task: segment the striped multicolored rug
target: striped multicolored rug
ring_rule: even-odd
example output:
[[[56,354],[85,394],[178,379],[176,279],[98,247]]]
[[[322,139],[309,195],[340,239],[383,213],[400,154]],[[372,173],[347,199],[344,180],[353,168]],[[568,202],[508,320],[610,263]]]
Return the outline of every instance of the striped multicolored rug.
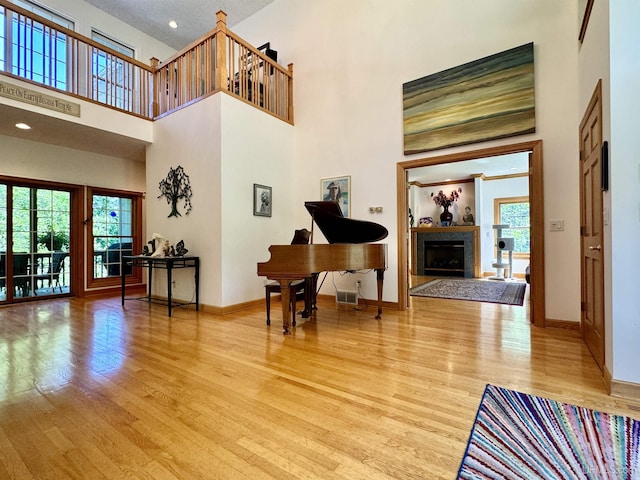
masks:
[[[640,421],[623,416],[613,415],[518,392],[487,384],[458,474],[458,479],[545,479],[579,480],[640,479]]]

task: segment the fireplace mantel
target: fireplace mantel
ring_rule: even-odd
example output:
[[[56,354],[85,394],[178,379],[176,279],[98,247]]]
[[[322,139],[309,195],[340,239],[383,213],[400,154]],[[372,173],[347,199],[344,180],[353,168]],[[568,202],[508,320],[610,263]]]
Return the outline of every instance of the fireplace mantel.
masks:
[[[418,259],[424,259],[422,250],[425,241],[458,239],[465,241],[465,249],[469,247],[473,253],[472,268],[465,268],[465,277],[472,277],[481,278],[480,233],[480,226],[453,226],[451,227],[429,227],[411,228],[412,248],[412,271],[414,275],[422,275],[422,267],[419,267]]]

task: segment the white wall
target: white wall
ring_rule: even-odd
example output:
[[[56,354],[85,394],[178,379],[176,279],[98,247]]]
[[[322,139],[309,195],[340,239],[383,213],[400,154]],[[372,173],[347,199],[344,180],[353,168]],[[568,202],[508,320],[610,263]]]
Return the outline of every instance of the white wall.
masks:
[[[638,340],[640,336],[640,317],[637,310],[638,284],[637,280],[640,269],[640,256],[636,254],[640,237],[640,203],[637,194],[640,190],[640,162],[638,158],[638,113],[640,109],[640,94],[637,89],[640,82],[640,61],[638,57],[640,8],[640,1],[612,1],[609,6],[610,21],[610,138],[611,264],[612,362],[610,368],[614,379],[629,382],[640,383],[640,371],[638,367]]]
[[[565,232],[545,236],[546,318],[579,321],[579,234],[577,114],[577,3],[551,0],[494,0],[490,2],[431,0],[400,0],[392,5],[382,0],[321,1],[277,0],[244,22],[234,27],[234,31],[256,45],[270,41],[282,64],[294,63],[294,86],[295,122],[294,145],[296,186],[291,197],[299,219],[305,220],[304,200],[320,198],[318,186],[320,178],[348,174],[352,177],[352,217],[381,223],[389,229],[389,270],[385,276],[384,299],[397,302],[397,236],[396,163],[406,160],[435,154],[404,156],[402,130],[402,83],[534,41],[537,130],[535,134],[434,152],[439,155],[451,152],[536,139],[544,139],[545,219],[565,219]],[[371,273],[364,283],[366,297],[375,298],[374,277]],[[384,206],[384,214],[372,216],[367,211],[370,205]]]
[[[298,224],[293,222],[295,206],[291,201],[291,191],[296,182],[293,167],[293,127],[223,93],[222,98],[222,163],[221,167],[222,185],[222,227],[223,231],[221,260],[223,276],[222,293],[222,305],[233,305],[245,301],[265,297],[264,284],[268,279],[256,276],[257,262],[267,262],[270,258],[268,247],[274,244],[289,244],[293,238],[294,230],[307,227],[309,222]],[[253,183],[272,187],[272,217],[253,216]]]
[[[189,255],[201,256],[200,293],[200,302],[211,305],[222,306],[222,271],[220,259],[222,249],[221,208],[221,114],[220,95],[214,95],[154,122],[154,143],[147,148],[146,186],[147,190],[147,233],[149,240],[154,233],[160,234],[173,245],[183,239]],[[168,218],[171,209],[165,197],[160,198],[159,182],[165,179],[170,169],[182,166],[189,178],[192,191],[191,210],[187,215],[183,201],[178,202],[178,210],[181,216]],[[177,299],[190,300],[194,293],[192,268],[173,272],[176,283],[173,293]],[[154,280],[154,294],[166,296],[166,272],[158,272],[158,281]]]
[[[269,261],[268,247],[273,244],[289,244],[296,227],[292,221],[293,212],[289,192],[295,182],[292,172],[292,126],[224,94],[219,93],[156,121],[154,144],[147,148],[148,236],[159,232],[173,244],[183,238],[190,254],[201,257],[200,300],[203,304],[224,307],[264,297],[264,278],[256,277],[257,263]],[[180,217],[166,218],[170,211],[165,199],[155,199],[159,194],[158,185],[172,167],[182,166],[189,176],[193,194],[191,212],[187,215],[179,202]],[[253,183],[271,186],[273,196],[272,217],[253,216]],[[174,292],[176,298],[191,300],[193,288],[192,270],[175,271],[176,285]],[[153,292],[165,296],[166,288],[164,272],[160,272]]]
[[[415,187],[414,199],[413,208],[415,219],[415,226],[418,227],[420,218],[427,217],[432,217],[435,226],[440,226],[440,215],[444,209],[434,203],[432,195],[436,196],[441,189],[446,196],[450,196],[452,191],[463,190],[459,194],[459,199],[450,206],[449,210],[453,215],[453,221],[461,225],[466,205],[471,206],[471,211],[475,218],[476,203],[474,183],[456,183],[438,186],[428,187]]]
[[[145,167],[144,163],[57,146],[50,145],[8,136],[0,135],[0,174],[11,176],[89,186],[143,192],[145,188]]]
[[[579,109],[577,121],[581,120],[598,81],[602,81],[603,140],[610,141],[610,190],[603,195],[604,217],[610,219],[604,226],[605,290],[605,364],[613,379],[617,381],[640,383],[640,372],[637,368],[637,340],[640,336],[640,325],[634,300],[637,296],[637,282],[628,279],[635,279],[640,268],[640,258],[632,253],[640,235],[640,205],[633,194],[639,191],[640,175],[640,163],[637,159],[637,114],[640,104],[637,86],[640,82],[640,63],[637,57],[637,46],[640,40],[637,24],[640,17],[640,6],[638,2],[601,0],[594,3],[584,41],[579,50]]]
[[[593,3],[593,7],[584,39],[579,49],[578,62],[579,79],[578,83],[579,91],[579,103],[578,116],[576,120],[579,125],[596,88],[597,84],[601,80],[602,96],[602,116],[603,140],[611,139],[609,53],[609,0],[603,0]],[[613,346],[612,315],[612,296],[611,292],[612,278],[611,221],[603,223],[604,233],[603,246],[604,252],[605,284],[605,363],[611,371]],[[603,194],[603,213],[611,212],[611,197],[610,192],[606,190]]]

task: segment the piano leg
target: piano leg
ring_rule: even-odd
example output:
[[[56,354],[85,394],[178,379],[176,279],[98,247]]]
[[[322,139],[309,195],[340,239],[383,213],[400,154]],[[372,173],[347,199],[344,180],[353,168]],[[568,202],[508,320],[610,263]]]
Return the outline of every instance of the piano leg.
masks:
[[[302,318],[309,318],[311,315],[313,310],[317,310],[316,303],[316,297],[317,279],[319,274],[315,273],[312,276],[305,279],[305,283],[304,298],[305,305],[304,309],[301,314]]]
[[[290,331],[291,323],[291,292],[290,285],[293,280],[279,280],[281,289],[281,302],[282,306],[283,328],[283,334],[287,335],[291,333]],[[295,309],[294,312],[295,315]]]
[[[375,318],[377,319],[381,319],[382,307],[382,295],[383,287],[384,273],[384,269],[376,269],[377,277],[377,284],[378,306],[378,313]]]

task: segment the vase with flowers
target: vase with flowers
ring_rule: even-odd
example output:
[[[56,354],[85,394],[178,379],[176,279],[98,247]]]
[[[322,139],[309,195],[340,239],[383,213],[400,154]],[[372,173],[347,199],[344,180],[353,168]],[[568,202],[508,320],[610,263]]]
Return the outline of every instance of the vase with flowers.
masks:
[[[443,207],[443,211],[440,216],[441,224],[443,226],[452,226],[453,213],[449,212],[449,207],[455,202],[459,199],[459,195],[463,190],[459,187],[457,190],[453,190],[448,196],[444,194],[443,190],[440,190],[437,194],[431,193],[434,203],[439,206]]]

